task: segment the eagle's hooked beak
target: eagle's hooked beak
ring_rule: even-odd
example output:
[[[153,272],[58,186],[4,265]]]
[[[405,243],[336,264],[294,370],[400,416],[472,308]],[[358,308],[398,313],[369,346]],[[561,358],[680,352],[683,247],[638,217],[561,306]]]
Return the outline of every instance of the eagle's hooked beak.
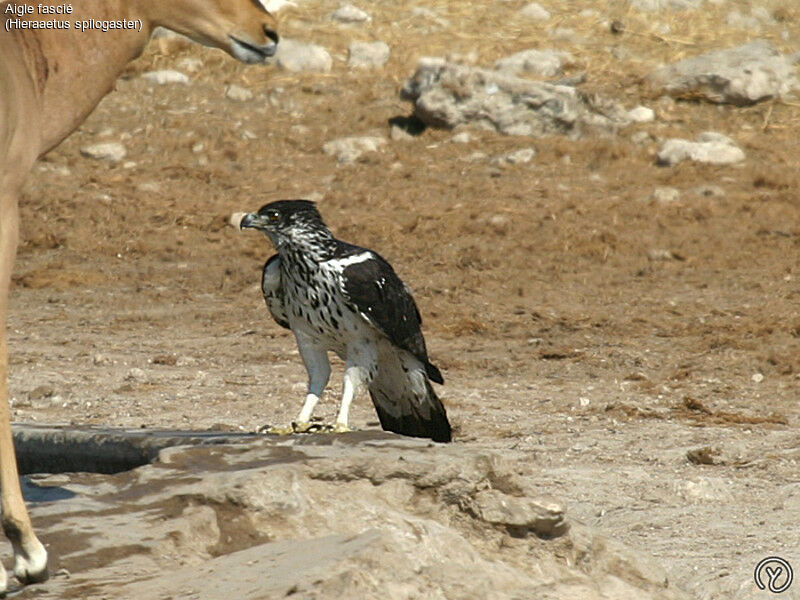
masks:
[[[254,213],[246,213],[241,219],[239,223],[239,229],[252,228],[259,229],[262,223],[261,218],[258,214]]]

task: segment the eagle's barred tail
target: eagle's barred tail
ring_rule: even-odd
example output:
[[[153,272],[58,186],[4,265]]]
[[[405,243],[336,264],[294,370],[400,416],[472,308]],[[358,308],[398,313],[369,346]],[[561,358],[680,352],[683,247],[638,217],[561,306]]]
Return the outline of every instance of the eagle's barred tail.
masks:
[[[437,442],[452,442],[452,436],[451,427],[447,417],[445,408],[433,389],[429,381],[425,379],[426,396],[419,402],[403,402],[398,415],[391,408],[397,409],[398,405],[395,399],[390,398],[384,390],[376,386],[370,386],[370,394],[379,417],[381,425],[384,430],[413,437],[429,438]]]

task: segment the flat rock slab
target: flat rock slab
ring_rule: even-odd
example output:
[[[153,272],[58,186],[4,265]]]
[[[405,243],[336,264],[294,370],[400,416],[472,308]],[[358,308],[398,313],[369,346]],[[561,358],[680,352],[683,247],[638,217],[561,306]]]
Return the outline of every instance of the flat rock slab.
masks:
[[[673,166],[685,160],[718,165],[726,165],[738,163],[745,159],[745,153],[728,137],[715,132],[704,132],[698,136],[697,141],[693,141],[677,138],[668,139],[664,142],[657,155],[657,164],[664,166]]]
[[[168,447],[193,445],[228,444],[256,439],[262,436],[256,434],[225,432],[128,429],[117,429],[98,427],[68,427],[55,425],[13,424],[12,429],[20,474],[75,472],[79,471],[110,474],[128,470],[149,463],[158,457],[160,451]]]
[[[537,136],[560,134],[576,138],[589,131],[610,133],[630,122],[627,112],[618,104],[595,97],[590,97],[572,86],[533,81],[500,72],[451,63],[439,58],[420,59],[416,72],[405,84],[400,97],[414,103],[415,115],[428,126],[449,129],[464,125],[471,125],[509,135],[526,135]]]
[[[51,553],[52,580],[26,590],[40,599],[236,598],[240,600],[292,596],[304,598],[517,598],[584,599],[617,598],[660,599],[685,598],[668,583],[664,570],[650,558],[568,518],[563,504],[514,468],[508,456],[462,444],[441,445],[380,432],[359,432],[341,435],[262,436],[227,445],[180,446],[163,449],[154,463],[113,475],[79,473],[36,476],[27,480],[27,490],[42,501],[28,501],[36,528]]]
[[[716,103],[727,103],[737,105],[749,105],[772,98],[783,97],[800,88],[792,59],[781,55],[772,45],[762,39],[741,46],[710,52],[699,56],[688,58],[656,70],[648,76],[648,84],[658,93],[665,93],[673,97],[693,99],[701,98]]]

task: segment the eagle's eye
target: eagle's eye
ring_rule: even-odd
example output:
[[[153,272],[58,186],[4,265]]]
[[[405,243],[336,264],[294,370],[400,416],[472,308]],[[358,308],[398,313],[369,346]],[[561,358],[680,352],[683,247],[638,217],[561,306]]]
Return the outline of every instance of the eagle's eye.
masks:
[[[268,220],[272,223],[275,223],[279,221],[280,217],[280,215],[278,211],[274,210],[267,212],[267,216]]]

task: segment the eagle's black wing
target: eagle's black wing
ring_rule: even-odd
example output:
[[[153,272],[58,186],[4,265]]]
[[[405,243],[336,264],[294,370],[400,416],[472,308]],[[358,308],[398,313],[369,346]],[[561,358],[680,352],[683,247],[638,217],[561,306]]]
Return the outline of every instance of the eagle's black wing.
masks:
[[[267,260],[263,268],[261,285],[263,294],[268,310],[275,321],[281,326],[290,330],[290,326],[284,303],[284,290],[282,285],[280,269],[280,259],[277,253]]]
[[[396,274],[390,264],[379,255],[371,251],[351,246],[350,255],[368,253],[367,259],[354,261],[342,270],[344,291],[349,301],[353,303],[361,314],[396,346],[410,352],[425,366],[427,376],[436,383],[443,383],[443,378],[439,370],[429,362],[424,339],[421,330],[421,318],[415,302],[409,290]]]

